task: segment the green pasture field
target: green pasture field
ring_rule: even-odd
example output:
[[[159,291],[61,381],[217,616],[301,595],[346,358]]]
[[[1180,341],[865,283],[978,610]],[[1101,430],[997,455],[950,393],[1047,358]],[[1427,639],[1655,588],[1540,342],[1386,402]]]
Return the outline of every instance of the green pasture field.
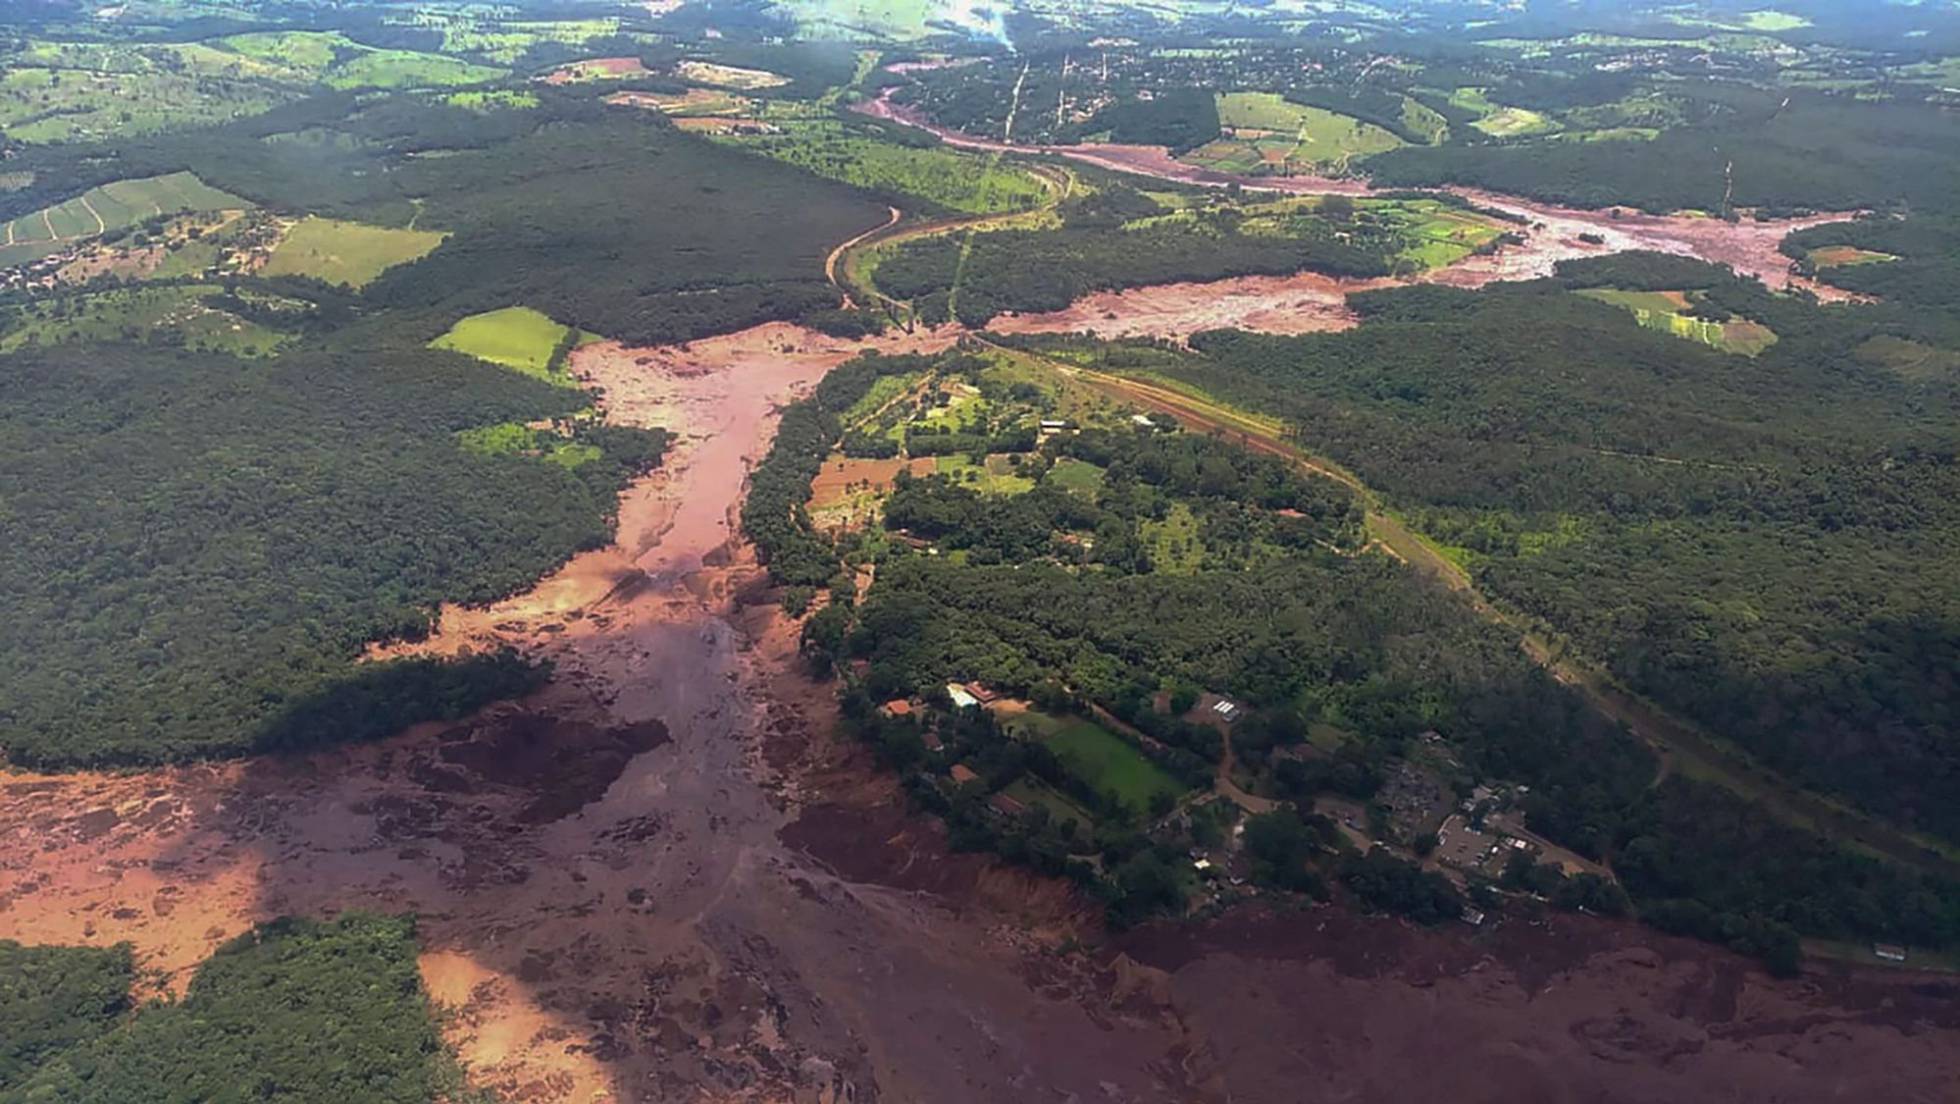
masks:
[[[927,22],[943,16],[943,7],[928,0],[786,0],[780,6],[796,19],[799,37],[814,39],[846,38],[861,39],[867,35],[897,41],[920,39],[939,32]]]
[[[1432,145],[1439,144],[1447,138],[1449,129],[1447,119],[1435,110],[1408,96],[1404,96],[1402,106],[1402,123],[1411,130],[1426,135],[1428,143]]]
[[[443,103],[476,111],[488,111],[500,109],[525,109],[538,107],[539,101],[535,93],[519,90],[476,90],[451,93],[444,97]]]
[[[595,39],[610,37],[620,33],[620,20],[609,17],[556,21],[517,21],[483,17],[471,12],[450,13],[419,12],[415,19],[416,24],[439,29],[443,36],[442,50],[446,53],[473,55],[503,64],[512,64],[537,45],[551,43],[580,46]]]
[[[324,82],[335,89],[380,88],[389,89],[472,85],[500,79],[508,75],[508,70],[475,64],[458,59],[404,50],[376,50],[360,54],[335,66]]]
[[[1045,480],[1070,492],[1094,499],[1102,487],[1105,473],[1103,467],[1070,457],[1062,457],[1057,460],[1046,475]]]
[[[1960,377],[1960,352],[1890,335],[1875,335],[1855,348],[1853,355],[1860,362],[1885,369],[1907,380],[1921,383]]]
[[[1398,254],[1399,258],[1411,261],[1426,269],[1451,265],[1498,238],[1506,230],[1502,224],[1488,217],[1434,200],[1423,200],[1385,202],[1378,208],[1364,202],[1364,208],[1377,211],[1389,219],[1410,242]]]
[[[573,386],[571,378],[551,363],[553,354],[571,330],[538,311],[521,305],[468,316],[460,320],[447,332],[431,342],[432,346],[464,353],[549,382]],[[596,340],[596,335],[580,334],[580,344]]]
[[[288,80],[323,83],[335,89],[433,87],[475,84],[508,76],[508,70],[439,55],[406,50],[379,49],[354,42],[338,32],[278,31],[240,34],[215,41],[232,53],[280,68]]]
[[[1462,109],[1477,112],[1480,116],[1472,125],[1479,130],[1496,137],[1513,137],[1542,133],[1557,129],[1556,125],[1540,113],[1521,108],[1497,104],[1487,98],[1484,89],[1477,87],[1459,87],[1450,94],[1450,103]]]
[[[1038,778],[1025,775],[1006,787],[1001,792],[1031,808],[1039,806],[1048,809],[1053,822],[1059,824],[1072,821],[1085,830],[1095,826],[1095,817],[1077,803]]]
[[[1890,262],[1898,259],[1895,255],[1877,251],[1865,250],[1850,246],[1837,245],[1817,248],[1808,251],[1807,258],[1815,267],[1822,268],[1863,265]]]
[[[1016,721],[1028,726],[1068,770],[1096,790],[1113,795],[1121,803],[1139,813],[1146,812],[1155,796],[1161,792],[1174,799],[1182,797],[1188,789],[1121,737],[1090,721],[1075,717],[1060,718],[1030,710]]]
[[[242,116],[259,114],[294,95],[256,82],[243,82],[160,70],[127,72],[21,67],[0,71],[0,127],[11,140],[28,143],[81,141],[218,123]]]
[[[1549,136],[1550,140],[1565,142],[1635,141],[1652,141],[1662,133],[1660,128],[1624,126],[1589,130],[1568,130]]]
[[[915,372],[880,376],[875,379],[869,389],[843,413],[841,420],[843,425],[854,428],[862,424],[916,384],[924,373]]]
[[[1580,295],[1628,309],[1642,326],[1705,344],[1725,352],[1754,357],[1776,342],[1778,336],[1767,327],[1753,321],[1741,320],[1718,322],[1699,319],[1684,313],[1685,308],[1663,292],[1641,292],[1610,289],[1580,289]]]
[[[1011,495],[1023,493],[1033,488],[1036,481],[1015,471],[1009,462],[1006,454],[989,455],[985,464],[976,464],[966,455],[949,455],[935,458],[934,472],[986,495]]]
[[[157,215],[250,208],[251,202],[208,186],[188,171],[154,177],[116,181],[93,188],[77,197],[13,220],[0,229],[0,267],[20,264],[54,253],[75,241],[131,226]]]
[[[140,340],[179,343],[191,348],[249,356],[271,355],[287,340],[286,335],[207,304],[205,299],[222,291],[220,287],[206,285],[127,288],[33,304],[15,309],[5,319],[5,331],[0,336],[0,352],[12,352],[28,345],[46,345],[80,341]]]
[[[721,135],[714,140],[796,166],[815,174],[874,191],[915,196],[943,208],[967,214],[984,215],[1030,210],[1044,202],[1051,192],[1038,178],[993,156],[968,153],[942,147],[916,148],[880,141],[833,120],[818,118],[772,118],[768,120],[786,131],[779,135]]]
[[[446,236],[437,232],[377,227],[351,222],[310,216],[293,225],[272,252],[263,270],[265,275],[303,275],[355,288],[364,286],[390,267],[419,259],[435,249]]]
[[[1395,235],[1394,256],[1422,270],[1452,264],[1498,238],[1507,227],[1498,220],[1433,199],[1381,200],[1364,198],[1353,201],[1355,209],[1378,219]],[[1238,228],[1243,233],[1290,237],[1307,231],[1299,221],[1319,219],[1324,200],[1320,197],[1309,197],[1243,206],[1244,217]],[[1187,212],[1174,212],[1131,223],[1135,226],[1153,222],[1194,218]]]
[[[1403,140],[1388,130],[1333,111],[1293,103],[1274,93],[1235,92],[1218,94],[1217,103],[1221,126],[1230,129],[1274,132],[1265,136],[1225,138],[1208,144],[1184,156],[1189,162],[1226,171],[1247,172],[1281,158],[1290,163],[1320,168],[1343,169],[1352,161],[1403,146]]]

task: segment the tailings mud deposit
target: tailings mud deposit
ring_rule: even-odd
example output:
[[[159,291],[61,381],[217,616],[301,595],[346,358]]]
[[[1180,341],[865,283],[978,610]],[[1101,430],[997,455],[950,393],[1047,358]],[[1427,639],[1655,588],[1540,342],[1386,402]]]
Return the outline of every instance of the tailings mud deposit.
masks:
[[[1791,232],[1856,217],[1856,213],[1823,213],[1797,218],[1730,222],[1708,217],[1648,214],[1632,209],[1577,210],[1476,188],[1435,188],[1521,220],[1511,228],[1523,241],[1403,280],[1342,280],[1307,272],[1289,277],[1243,277],[1203,283],[1179,283],[1092,294],[1058,312],[998,318],[988,328],[1013,333],[1088,331],[1104,337],[1153,336],[1181,338],[1210,328],[1233,327],[1284,335],[1345,329],[1358,322],[1344,304],[1348,293],[1414,282],[1473,288],[1499,281],[1533,279],[1552,275],[1558,262],[1630,251],[1655,251],[1723,264],[1774,289],[1802,288],[1826,302],[1854,301],[1858,295],[1791,272],[1792,260],[1777,249]],[[926,130],[951,146],[978,151],[1058,156],[1100,168],[1179,183],[1293,195],[1369,195],[1366,180],[1315,176],[1245,176],[1203,169],[1175,160],[1164,147],[1093,143],[1053,146],[1006,144],[938,126],[913,109],[892,102],[890,91],[854,106],[861,113]]]
[[[476,1081],[516,1101],[1105,1102],[1124,1104],[1408,1099],[1430,1089],[1476,1100],[1686,1100],[1715,1084],[1732,1100],[1930,1099],[1960,1076],[1954,983],[1925,976],[1813,973],[1797,983],[1771,983],[1731,956],[1619,926],[1562,918],[1543,928],[1522,921],[1470,939],[1322,909],[1137,933],[1111,946],[1067,888],[947,850],[931,823],[906,812],[892,781],[832,735],[833,689],[799,671],[795,625],[781,618],[733,522],[748,473],[767,447],[780,407],[860,347],[778,325],[677,348],[586,347],[573,360],[618,421],[670,427],[678,438],[665,466],[624,495],[618,542],[574,559],[530,592],[485,609],[449,610],[424,650],[445,654],[509,643],[556,664],[557,677],[537,696],[373,744],[310,755],[124,775],[0,775],[0,937],[39,943],[132,943],[154,989],[178,991],[215,946],[265,918],[359,908],[419,913],[428,989],[455,1012],[447,1028]],[[953,334],[883,342],[886,349],[944,347]]]

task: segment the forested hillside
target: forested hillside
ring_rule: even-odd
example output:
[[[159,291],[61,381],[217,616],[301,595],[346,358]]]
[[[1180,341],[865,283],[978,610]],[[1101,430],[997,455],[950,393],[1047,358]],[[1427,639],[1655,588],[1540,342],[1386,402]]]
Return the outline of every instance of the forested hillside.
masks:
[[[1602,658],[1630,685],[1678,709],[1808,785],[1839,793],[1881,815],[1960,838],[1960,747],[1952,743],[1956,661],[1960,661],[1960,575],[1946,549],[1960,532],[1955,374],[1896,372],[1859,352],[1913,343],[1945,323],[1896,306],[1819,309],[1772,296],[1701,266],[1637,258],[1569,267],[1564,280],[1576,285],[1707,287],[1702,312],[1747,311],[1781,336],[1761,357],[1730,356],[1636,326],[1625,310],[1580,299],[1554,283],[1470,293],[1423,288],[1357,298],[1370,322],[1347,334],[1288,339],[1222,333],[1200,336],[1188,378],[1289,418],[1303,442],[1358,472],[1445,544],[1457,546],[1485,586]]]
[[[423,632],[438,601],[484,601],[523,587],[576,550],[606,541],[617,489],[660,456],[661,435],[616,430],[591,437],[595,457],[575,467],[460,448],[461,430],[572,412],[587,397],[439,351],[384,345],[289,353],[268,363],[128,346],[67,347],[14,355],[0,399],[0,465],[10,540],[0,552],[0,605],[11,628],[0,661],[8,691],[5,752],[19,764],[105,764],[301,746],[329,739],[380,735],[414,719],[454,715],[528,683],[523,666],[489,656],[455,668],[416,664],[356,669],[353,662],[368,639]]]
[[[90,984],[92,975],[79,970],[33,1001],[16,1000],[0,981],[0,1039],[46,1038],[50,1043],[29,1053],[22,1074],[11,1083],[0,1075],[0,1104],[170,1102],[257,1100],[297,1104],[337,1100],[397,1104],[426,1104],[462,1090],[461,1075],[442,1042],[417,971],[413,921],[351,913],[333,921],[282,920],[264,926],[223,946],[199,969],[182,1001],[127,1013],[128,953],[58,948],[9,951],[0,943],[0,962],[30,956],[78,968],[89,957],[121,965],[103,972],[100,995],[69,995]],[[119,1019],[113,1026],[102,1021],[98,1000]]]

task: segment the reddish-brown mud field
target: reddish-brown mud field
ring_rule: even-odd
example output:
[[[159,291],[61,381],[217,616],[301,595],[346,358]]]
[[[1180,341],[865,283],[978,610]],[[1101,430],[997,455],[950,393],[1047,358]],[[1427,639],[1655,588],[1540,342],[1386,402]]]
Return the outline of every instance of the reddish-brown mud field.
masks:
[[[1802,287],[1828,303],[1857,299],[1853,293],[1792,273],[1792,260],[1777,250],[1782,239],[1795,230],[1854,217],[1854,213],[1827,213],[1792,219],[1726,221],[1702,217],[1648,214],[1631,209],[1579,210],[1476,189],[1444,188],[1482,207],[1505,212],[1523,220],[1513,228],[1525,241],[1420,274],[1413,281],[1469,287],[1552,275],[1557,262],[1632,250],[1650,250],[1722,263],[1775,289]],[[1093,294],[1055,313],[997,318],[989,327],[1004,332],[1090,331],[1105,337],[1146,335],[1176,337],[1225,326],[1277,333],[1300,333],[1344,329],[1357,323],[1344,301],[1351,292],[1395,285],[1392,280],[1343,280],[1304,272],[1292,277],[1244,277],[1204,283],[1181,283]],[[943,128],[891,100],[889,89],[882,97],[857,104],[857,111],[927,130],[952,146],[980,151],[1053,155],[1110,170],[1188,184],[1219,187],[1230,185],[1290,195],[1367,195],[1371,189],[1365,180],[1311,176],[1242,176],[1198,168],[1174,159],[1165,148],[1090,142],[1072,146],[1011,145]]]

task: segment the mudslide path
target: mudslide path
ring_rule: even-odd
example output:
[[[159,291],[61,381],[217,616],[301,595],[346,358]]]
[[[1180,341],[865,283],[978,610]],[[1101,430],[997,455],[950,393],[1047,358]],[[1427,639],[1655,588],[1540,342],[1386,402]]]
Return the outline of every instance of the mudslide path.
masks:
[[[1799,982],[1772,982],[1735,955],[1621,924],[1568,916],[1501,922],[1488,931],[1424,931],[1330,907],[1272,913],[1253,907],[1204,924],[1169,924],[1111,939],[1066,883],[1033,879],[981,856],[953,854],[862,749],[835,740],[833,686],[812,682],[734,520],[751,468],[767,449],[781,406],[862,348],[929,351],[957,340],[952,330],[853,344],[774,324],[677,348],[583,347],[571,359],[612,419],[676,432],[668,463],[624,493],[614,544],[579,556],[528,592],[487,608],[446,610],[431,640],[376,655],[513,646],[556,665],[548,688],[453,725],[427,725],[376,743],[306,755],[122,774],[0,772],[0,937],[34,943],[133,944],[149,991],[178,992],[213,948],[263,919],[361,908],[419,914],[424,977],[474,1081],[522,1104],[673,1101],[1195,1104],[1407,1099],[1681,1101],[1715,1084],[1734,1100],[1939,1100],[1960,1077],[1960,994],[1939,977],[1816,966]]]
[[[1801,287],[1825,302],[1855,300],[1855,294],[1794,273],[1778,246],[1791,231],[1856,217],[1860,212],[1826,212],[1799,218],[1730,222],[1704,217],[1653,215],[1625,208],[1576,209],[1479,189],[1448,187],[1436,189],[1523,220],[1515,229],[1526,240],[1403,280],[1340,280],[1309,272],[1289,277],[1246,277],[1095,293],[1056,313],[999,318],[989,327],[1006,332],[1090,331],[1106,337],[1129,336],[1184,337],[1208,328],[1235,327],[1267,332],[1296,333],[1346,328],[1356,323],[1344,304],[1349,293],[1410,282],[1428,282],[1465,287],[1550,276],[1559,261],[1637,250],[1657,251],[1724,264],[1775,289]],[[1237,175],[1198,168],[1174,159],[1165,148],[1101,143],[1070,145],[1015,144],[983,138],[936,125],[915,110],[895,103],[890,90],[852,106],[859,113],[925,130],[952,147],[1004,156],[1059,158],[1125,174],[1176,183],[1288,195],[1369,195],[1372,189],[1364,179],[1314,176]]]

